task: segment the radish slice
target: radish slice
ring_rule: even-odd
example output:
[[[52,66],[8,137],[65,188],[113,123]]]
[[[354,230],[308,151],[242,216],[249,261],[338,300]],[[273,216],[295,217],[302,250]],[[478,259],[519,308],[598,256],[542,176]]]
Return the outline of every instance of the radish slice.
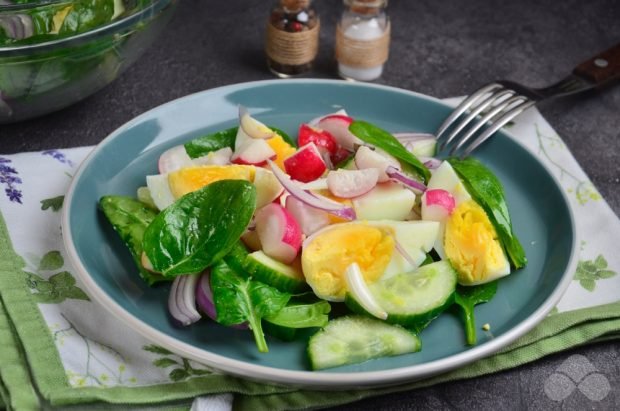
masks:
[[[357,302],[370,314],[382,320],[386,320],[388,316],[387,312],[380,306],[368,288],[359,266],[357,263],[353,263],[346,268],[345,278],[348,290],[352,295],[356,302]]]
[[[361,170],[362,169],[376,168],[379,172],[378,182],[385,182],[391,178],[386,174],[385,170],[390,166],[396,169],[400,170],[400,164],[398,160],[388,154],[377,149],[374,150],[366,146],[360,146],[356,152],[354,160],[357,168]]]
[[[431,189],[426,191],[422,197],[421,208],[422,206],[422,215],[424,220],[427,220],[443,222],[453,211],[456,206],[456,201],[452,194],[445,190],[441,189]]]
[[[328,132],[305,124],[301,124],[298,133],[298,143],[301,147],[311,142],[313,142],[320,149],[330,154],[335,154],[338,149],[338,146],[333,136]]]
[[[257,197],[256,200],[256,208],[260,208],[277,199],[282,193],[284,189],[277,179],[270,170],[259,167],[255,168],[255,174],[253,183],[256,188]]]
[[[340,116],[344,116],[348,117],[346,110],[342,109],[341,109],[333,113],[317,117],[313,119],[309,122],[307,123],[308,125],[313,127],[317,126],[319,122],[325,118],[336,115]]]
[[[188,155],[183,145],[179,145],[165,151],[159,158],[158,165],[158,169],[160,174],[164,174],[189,166],[193,165],[192,159]]]
[[[331,214],[350,220],[356,219],[355,212],[352,208],[318,195],[309,192],[299,187],[296,182],[292,181],[289,176],[285,173],[274,163],[270,160],[267,161],[276,177],[280,182],[286,191],[292,196],[298,199],[308,205],[315,208],[326,211]]]
[[[298,222],[303,233],[308,236],[322,228],[328,225],[330,221],[328,213],[325,211],[309,206],[302,201],[292,196],[288,196],[286,199],[286,208]]]
[[[311,142],[298,149],[296,153],[289,157],[284,162],[284,166],[287,173],[295,180],[303,182],[310,182],[322,176],[327,169],[327,167],[320,152],[315,144]]]
[[[428,188],[424,184],[418,181],[413,179],[405,174],[399,170],[391,166],[386,169],[386,173],[392,180],[397,181],[403,184],[415,192],[419,193],[423,193]]]
[[[273,137],[275,133],[271,129],[261,122],[251,117],[248,111],[245,107],[240,105],[239,108],[239,118],[240,128],[250,137],[256,139],[267,139]]]
[[[275,203],[271,203],[256,212],[256,231],[258,235],[265,254],[286,264],[290,264],[296,257],[301,246],[302,238],[302,232],[298,223],[290,212],[280,205]]]
[[[369,169],[357,170],[346,170],[342,169],[333,171],[330,171],[327,177],[327,182],[330,192],[336,196],[343,198],[352,198],[362,195],[366,193],[376,186],[379,176],[379,170],[375,168],[367,168]]]
[[[268,159],[273,159],[277,156],[275,152],[265,140],[255,139],[256,140],[251,140],[244,144],[235,152],[231,158],[231,162],[235,164],[250,165],[264,165]]]
[[[176,277],[172,284],[169,296],[168,303],[169,311],[173,318],[178,321],[181,325],[186,326],[196,322],[202,318],[196,309],[195,302],[196,285],[198,280],[198,275],[181,275]]]
[[[329,132],[340,146],[350,151],[354,150],[355,145],[363,144],[363,142],[349,131],[349,126],[353,120],[351,117],[340,115],[332,115],[324,117],[318,124],[318,127],[323,130]]]

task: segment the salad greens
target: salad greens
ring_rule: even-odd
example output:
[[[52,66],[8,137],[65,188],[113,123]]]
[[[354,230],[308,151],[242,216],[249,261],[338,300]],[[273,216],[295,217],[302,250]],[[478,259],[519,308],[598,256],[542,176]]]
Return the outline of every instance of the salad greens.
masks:
[[[196,138],[184,144],[185,149],[189,157],[193,159],[201,157],[218,150],[228,147],[234,150],[235,144],[235,139],[238,131],[238,127],[235,127]]]
[[[211,285],[218,322],[223,325],[237,325],[247,322],[254,335],[255,341],[260,352],[268,352],[268,348],[262,328],[261,318],[274,316],[285,307],[291,297],[289,293],[284,293],[272,287],[251,279],[244,278],[231,269],[224,261],[220,260],[211,270]]]
[[[427,183],[430,177],[430,172],[420,161],[420,160],[409,151],[390,133],[372,124],[362,121],[353,121],[349,127],[350,132],[363,141],[383,150],[394,157],[408,165],[423,182]]]
[[[496,176],[486,167],[476,159],[470,157],[462,160],[454,158],[448,160],[463,182],[467,190],[472,196],[476,202],[480,204],[488,216],[496,230],[500,240],[507,253],[513,266],[518,269],[524,267],[527,261],[524,251],[518,239],[514,233],[507,205],[503,188]]]
[[[141,258],[143,251],[142,242],[144,234],[147,228],[153,221],[158,214],[140,202],[130,197],[122,196],[105,196],[100,199],[100,207],[103,212],[129,249],[138,268],[142,278],[150,285],[165,279],[160,275],[147,270],[141,265]]]
[[[200,272],[228,253],[248,226],[256,207],[256,189],[250,182],[239,180],[220,180],[182,197],[155,217],[144,234],[143,247],[153,269],[166,277]]]
[[[189,157],[193,159],[201,157],[218,150],[228,147],[234,150],[235,148],[235,140],[239,127],[237,126],[227,129],[198,137],[184,144],[185,149]],[[284,141],[294,147],[296,146],[293,140],[283,131],[271,126],[269,127],[282,137]]]
[[[477,340],[476,333],[474,310],[475,305],[487,302],[493,298],[497,290],[497,280],[489,283],[472,286],[457,286],[455,302],[461,309],[461,315],[465,325],[466,339],[468,345],[475,345]]]
[[[309,360],[315,369],[354,363],[382,356],[414,352],[420,349],[419,333],[442,312],[457,305],[464,324],[467,345],[476,344],[475,305],[490,301],[497,292],[497,281],[475,286],[457,286],[459,261],[440,258],[434,248],[443,239],[440,224],[447,221],[457,204],[449,189],[429,188],[418,181],[385,181],[393,191],[379,185],[379,173],[389,171],[390,164],[378,160],[367,166],[361,161],[354,161],[351,168],[336,171],[326,156],[356,155],[334,136],[355,134],[380,157],[388,153],[427,184],[431,172],[391,134],[365,121],[340,121],[332,123],[334,133],[301,125],[311,143],[322,141],[323,152],[305,145],[294,153],[279,140],[272,141],[288,150],[281,166],[272,160],[279,155],[265,141],[276,135],[242,109],[245,139],[256,139],[249,144],[237,142],[238,126],[203,136],[162,154],[160,174],[147,179],[147,186],[137,191],[144,203],[123,196],[103,196],[99,205],[131,251],[144,279],[150,283],[174,279],[169,301],[170,316],[187,324],[200,320],[200,311],[224,326],[248,325],[260,352],[269,352],[264,332],[285,340],[304,338],[313,328],[320,328],[308,341]],[[502,255],[502,276],[510,272],[508,260],[518,269],[526,263],[524,252],[513,232],[502,186],[493,173],[475,159],[449,159],[450,181],[462,180],[467,191],[488,215],[508,256]],[[168,177],[187,166],[187,156],[196,159],[223,148],[230,148],[232,153],[224,155],[221,165],[192,168],[182,183]],[[466,243],[459,248],[466,263],[489,250],[485,241],[475,241],[464,235]],[[345,221],[331,221],[329,212],[342,211],[337,200],[352,202],[352,212]],[[319,171],[311,180],[294,179],[295,173],[314,167]],[[175,200],[173,194],[176,185],[187,184],[190,192]],[[301,182],[309,184],[325,177],[327,187],[302,188]],[[333,312],[330,302],[345,301],[347,312]],[[403,207],[402,217],[384,216],[385,209]],[[378,200],[360,204],[355,201],[373,191]],[[444,184],[439,170],[429,186]],[[296,295],[299,285],[312,288],[312,293]],[[249,172],[241,178],[227,172],[239,169]],[[354,217],[359,211],[372,211],[367,219]],[[416,206],[414,190],[425,192]],[[463,219],[465,228],[475,230],[476,224]],[[259,147],[237,162],[248,147]],[[286,134],[272,127],[286,142],[291,140]],[[334,172],[349,177],[329,180]],[[258,137],[249,134],[253,127],[259,129]],[[256,211],[259,194],[263,200],[260,210]],[[396,256],[408,262],[406,266],[396,261]],[[152,209],[154,200],[161,213]],[[172,198],[163,205],[159,199]],[[234,148],[244,144],[243,152]],[[388,246],[390,236],[395,244]],[[473,257],[467,254],[474,247]]]

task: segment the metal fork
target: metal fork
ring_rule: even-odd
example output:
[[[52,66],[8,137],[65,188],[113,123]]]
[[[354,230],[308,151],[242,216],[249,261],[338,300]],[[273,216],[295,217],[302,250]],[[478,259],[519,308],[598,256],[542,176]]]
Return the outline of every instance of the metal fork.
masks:
[[[569,76],[550,86],[542,88],[532,88],[510,81],[499,81],[483,86],[468,97],[449,115],[436,132],[437,139],[441,141],[446,134],[445,140],[439,146],[440,151],[446,149],[451,145],[449,155],[467,156],[500,129],[514,118],[529,108],[544,100],[570,95],[597,88],[620,78],[620,44],[619,44],[587,60],[576,67]]]

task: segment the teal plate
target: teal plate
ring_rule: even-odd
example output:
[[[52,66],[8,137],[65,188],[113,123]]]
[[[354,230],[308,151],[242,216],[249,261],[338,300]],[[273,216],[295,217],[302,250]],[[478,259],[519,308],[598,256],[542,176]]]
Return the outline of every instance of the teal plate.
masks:
[[[137,187],[145,185],[145,175],[157,174],[157,160],[162,151],[198,136],[236,125],[238,105],[244,105],[260,120],[296,136],[298,124],[344,107],[351,116],[372,122],[392,132],[408,131],[433,132],[452,109],[434,98],[394,88],[337,81],[311,80],[277,80],[227,86],[191,95],[160,106],[134,119],[107,137],[82,164],[66,197],[63,219],[63,232],[69,256],[88,292],[116,317],[153,341],[175,352],[231,374],[262,381],[333,389],[384,385],[417,379],[449,370],[494,353],[531,329],[556,305],[571,279],[576,243],[573,217],[562,189],[540,161],[512,137],[501,132],[474,154],[491,169],[504,184],[515,230],[525,249],[529,262],[527,267],[501,280],[496,297],[489,303],[476,307],[477,324],[491,324],[491,332],[478,331],[478,345],[470,348],[465,344],[463,328],[456,315],[449,313],[440,316],[421,335],[423,347],[420,353],[380,359],[320,372],[308,371],[305,341],[286,343],[268,337],[269,354],[258,354],[250,332],[227,328],[206,320],[185,328],[175,327],[167,313],[168,284],[150,288],[139,278],[129,252],[96,207],[99,197],[110,194],[135,195]]]

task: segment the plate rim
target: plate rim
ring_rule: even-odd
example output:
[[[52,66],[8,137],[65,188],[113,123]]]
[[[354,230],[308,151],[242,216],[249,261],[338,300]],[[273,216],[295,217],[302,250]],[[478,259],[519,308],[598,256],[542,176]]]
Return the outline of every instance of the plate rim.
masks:
[[[455,369],[491,355],[518,339],[539,324],[557,304],[572,281],[571,275],[577,264],[578,239],[574,214],[571,204],[558,179],[546,164],[539,160],[533,151],[506,130],[501,131],[525,150],[544,168],[558,188],[567,207],[573,235],[572,251],[565,271],[552,292],[532,314],[502,335],[484,344],[453,355],[428,362],[394,369],[356,372],[325,372],[289,370],[254,364],[241,360],[229,358],[197,347],[179,340],[145,323],[128,312],[102,290],[86,269],[78,255],[72,237],[70,218],[74,193],[79,181],[92,160],[105,146],[134,125],[158,111],[187,100],[199,99],[205,94],[251,88],[271,84],[327,84],[376,89],[412,96],[451,108],[448,104],[437,98],[420,93],[396,87],[369,83],[354,83],[341,80],[319,79],[288,79],[252,81],[232,84],[204,90],[178,98],[152,108],[120,126],[97,144],[81,163],[66,193],[61,222],[64,246],[68,257],[89,294],[110,313],[146,338],[182,355],[228,374],[264,383],[273,383],[312,388],[322,388],[331,390],[392,385],[404,382],[411,382]]]

